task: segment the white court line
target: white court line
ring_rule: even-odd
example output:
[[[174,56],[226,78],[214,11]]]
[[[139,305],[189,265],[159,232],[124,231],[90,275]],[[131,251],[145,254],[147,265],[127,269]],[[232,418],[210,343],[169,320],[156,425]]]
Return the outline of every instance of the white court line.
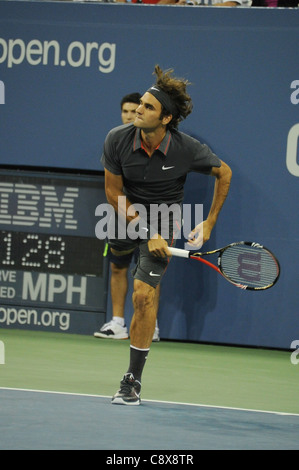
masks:
[[[238,411],[259,413],[272,414],[286,416],[294,416],[299,417],[299,413],[293,413],[274,411],[262,410],[252,409],[233,407],[228,407],[215,405],[201,404],[193,403],[177,402],[156,400],[146,399],[142,399],[142,402],[158,403],[165,404],[177,405],[198,407],[205,408],[219,409],[228,410]],[[39,393],[56,394],[63,395],[76,396],[89,397],[100,398],[111,399],[111,396],[100,395],[92,394],[87,394],[71,392],[49,391],[44,390],[28,389],[18,388],[0,387],[0,390],[18,391]]]

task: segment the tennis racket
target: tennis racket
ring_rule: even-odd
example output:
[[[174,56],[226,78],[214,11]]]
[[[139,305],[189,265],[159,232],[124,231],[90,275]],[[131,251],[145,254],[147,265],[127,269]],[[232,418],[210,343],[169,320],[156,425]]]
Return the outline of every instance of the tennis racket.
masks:
[[[211,251],[199,253],[182,249],[168,247],[173,256],[193,259],[201,262],[209,266],[221,274],[224,278],[235,286],[245,290],[265,290],[273,286],[278,280],[280,273],[280,266],[278,261],[271,251],[258,243],[242,241],[230,244],[222,248]],[[202,257],[206,256],[216,254],[218,252],[218,267]]]

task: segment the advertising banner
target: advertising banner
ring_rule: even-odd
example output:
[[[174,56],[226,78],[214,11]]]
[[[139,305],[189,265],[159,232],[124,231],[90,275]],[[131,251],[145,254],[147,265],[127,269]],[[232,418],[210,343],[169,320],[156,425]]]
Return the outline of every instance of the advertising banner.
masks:
[[[178,128],[206,144],[231,167],[233,174],[230,192],[205,250],[212,250],[236,241],[246,240],[263,244],[277,256],[281,266],[281,275],[277,284],[268,291],[256,293],[239,291],[206,267],[173,258],[162,283],[159,316],[161,338],[282,348],[289,348],[299,329],[298,274],[299,257],[298,242],[299,224],[298,207],[299,160],[298,155],[299,120],[299,77],[298,66],[299,10],[278,8],[231,8],[65,2],[21,2],[0,0],[0,166],[18,168],[24,166],[48,170],[103,171],[100,159],[105,138],[110,129],[120,124],[120,101],[126,93],[146,91],[154,82],[153,70],[157,63],[164,69],[173,68],[176,76],[183,77],[191,82],[189,90],[194,105],[192,113]],[[96,221],[88,235],[79,229],[85,225],[86,210],[82,208],[74,217],[66,212],[63,221],[74,225],[70,231],[62,222],[58,232],[46,226],[50,219],[58,225],[59,215],[50,208],[37,209],[35,195],[50,202],[42,181],[30,182],[32,209],[24,208],[24,215],[6,210],[5,205],[12,195],[20,200],[19,186],[9,186],[15,182],[2,180],[2,200],[1,246],[8,265],[1,267],[1,305],[4,309],[18,301],[29,307],[31,300],[40,308],[62,312],[67,309],[95,311],[102,308],[95,294],[98,272],[76,272],[71,261],[65,260],[65,273],[60,266],[58,253],[63,243],[76,251],[75,237],[88,237],[91,244],[91,232],[98,220],[91,205],[87,210]],[[213,192],[213,178],[190,173],[185,188],[184,204],[203,204],[204,217],[209,210]],[[39,252],[39,269],[28,269],[34,242]],[[76,206],[84,201],[74,193],[57,195],[61,204],[67,195]],[[55,244],[57,268],[49,268],[52,259],[47,251]],[[126,324],[130,324],[132,306],[129,294],[126,309]],[[8,314],[0,310],[0,322],[5,323]],[[112,312],[108,295],[108,318]],[[183,247],[185,240],[181,239],[176,246]],[[34,225],[26,227],[30,216]],[[26,235],[38,236],[29,241]]]
[[[95,218],[93,214],[97,205],[104,201],[104,184],[102,175],[72,175],[64,173],[50,172],[46,173],[20,170],[1,170],[0,175],[0,308],[0,326],[71,332],[93,332],[97,322],[105,320],[107,300],[107,265],[104,255],[105,241],[97,239],[94,235]],[[74,314],[69,312],[77,312],[76,323]],[[77,322],[81,316],[81,325]]]

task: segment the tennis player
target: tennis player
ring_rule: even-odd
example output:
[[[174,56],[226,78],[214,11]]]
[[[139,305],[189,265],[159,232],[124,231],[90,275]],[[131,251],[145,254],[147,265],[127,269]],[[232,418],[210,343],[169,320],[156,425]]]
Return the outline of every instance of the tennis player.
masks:
[[[120,383],[120,388],[112,398],[112,404],[140,405],[141,378],[152,340],[156,321],[155,292],[165,272],[171,256],[167,246],[173,246],[181,231],[180,214],[176,211],[172,214],[166,211],[167,217],[160,212],[156,218],[151,216],[152,209],[158,205],[162,205],[180,207],[183,201],[185,181],[188,173],[194,171],[215,177],[214,192],[209,213],[206,220],[196,226],[190,234],[189,243],[196,249],[208,240],[228,193],[231,179],[231,171],[228,165],[218,158],[208,146],[177,130],[179,123],[192,112],[192,101],[187,91],[188,80],[173,77],[174,70],[162,71],[158,64],[154,71],[157,80],[141,97],[134,123],[112,129],[106,137],[101,161],[105,169],[105,189],[108,202],[115,210],[115,217],[111,218],[109,245],[113,254],[121,258],[139,247],[139,257],[133,273],[134,279],[132,300],[134,310],[130,330],[130,351],[129,366]],[[127,230],[118,229],[123,223]]]

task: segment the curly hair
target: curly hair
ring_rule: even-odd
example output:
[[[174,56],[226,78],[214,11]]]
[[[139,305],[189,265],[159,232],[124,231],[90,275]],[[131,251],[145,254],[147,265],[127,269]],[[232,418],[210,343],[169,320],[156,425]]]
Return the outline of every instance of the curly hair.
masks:
[[[173,117],[169,124],[167,125],[168,129],[177,128],[180,122],[188,116],[192,111],[193,107],[192,100],[190,96],[186,91],[187,85],[191,84],[187,79],[173,77],[174,69],[169,69],[163,72],[159,65],[156,65],[153,74],[157,75],[156,76],[156,85],[162,90],[167,93],[175,104],[178,110],[178,115],[173,116]],[[169,112],[162,106],[161,118],[169,115]]]

